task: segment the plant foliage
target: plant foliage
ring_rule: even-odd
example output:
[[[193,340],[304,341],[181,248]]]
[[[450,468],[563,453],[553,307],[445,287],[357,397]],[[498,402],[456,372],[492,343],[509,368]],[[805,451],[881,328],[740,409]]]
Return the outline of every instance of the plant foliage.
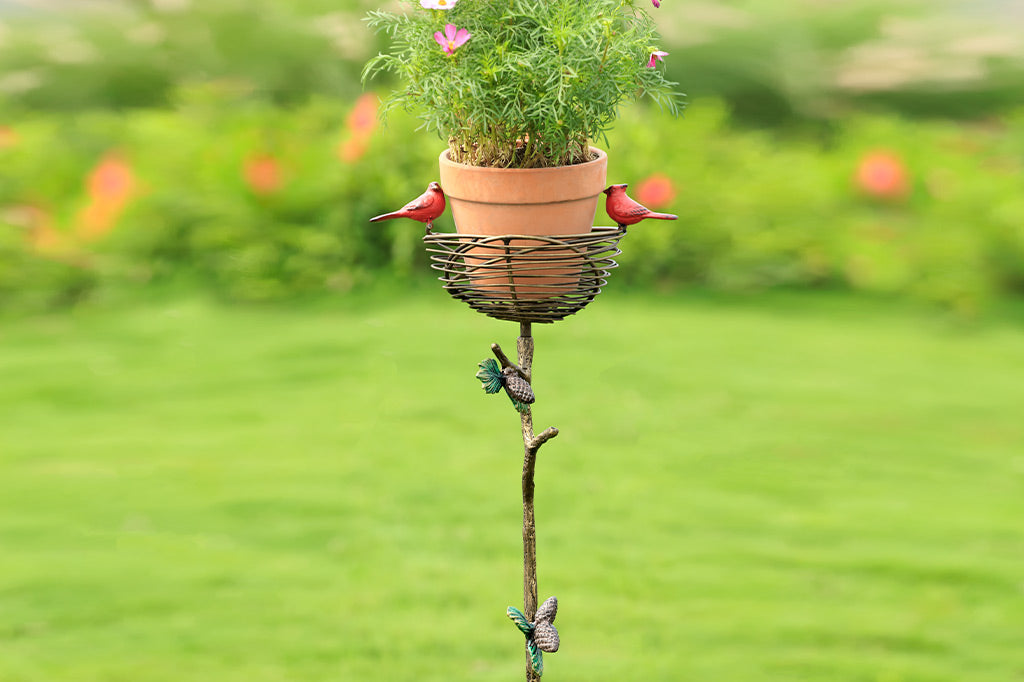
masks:
[[[453,160],[474,165],[522,168],[567,165],[590,160],[589,140],[605,140],[621,104],[647,95],[676,114],[681,98],[659,68],[648,66],[660,43],[651,17],[631,0],[463,0],[448,10],[426,10],[415,0],[407,0],[411,10],[404,13],[370,12],[368,25],[392,38],[393,50],[370,59],[364,70],[364,80],[383,70],[396,73],[406,84],[387,101],[389,108],[398,105],[418,114],[425,128],[448,140]],[[448,55],[433,36],[449,24],[469,31],[471,38]]]

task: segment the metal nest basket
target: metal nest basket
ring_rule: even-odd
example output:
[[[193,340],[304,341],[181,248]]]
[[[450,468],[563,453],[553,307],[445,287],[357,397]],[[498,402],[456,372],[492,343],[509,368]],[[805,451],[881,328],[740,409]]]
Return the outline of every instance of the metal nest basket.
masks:
[[[617,243],[626,232],[625,228],[596,227],[589,233],[552,236],[512,235],[494,236],[429,232],[423,239],[433,268],[441,272],[440,279],[448,292],[474,309],[496,319],[520,322],[552,323],[580,311],[600,293],[616,263],[613,258],[621,253]]]

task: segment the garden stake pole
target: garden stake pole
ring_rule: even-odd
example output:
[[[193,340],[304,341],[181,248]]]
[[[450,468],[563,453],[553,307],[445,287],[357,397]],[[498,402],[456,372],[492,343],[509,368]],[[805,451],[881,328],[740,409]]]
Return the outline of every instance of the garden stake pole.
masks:
[[[524,570],[523,592],[524,598],[524,614],[529,622],[535,620],[538,608],[538,587],[536,557],[536,530],[534,508],[534,477],[537,453],[543,444],[558,434],[558,429],[552,426],[535,437],[533,430],[532,410],[528,408],[520,413],[522,434],[524,445],[524,459],[522,475]],[[520,324],[520,335],[517,340],[518,365],[512,364],[497,344],[491,344],[492,351],[503,368],[512,367],[518,375],[528,382],[532,382],[532,368],[534,345],[530,322],[523,320]],[[539,682],[541,677],[534,667],[527,652],[526,673],[526,682]]]
[[[615,228],[595,227],[586,233],[542,238],[537,235],[483,235],[430,233],[423,237],[434,269],[441,271],[444,287],[454,298],[495,319],[519,322],[516,363],[508,358],[497,343],[490,344],[494,357],[479,363],[476,376],[489,396],[504,391],[519,414],[524,450],[521,486],[523,502],[522,530],[523,544],[523,610],[508,605],[506,615],[525,638],[527,682],[539,682],[543,673],[543,653],[557,653],[561,642],[555,624],[559,601],[552,595],[540,603],[538,596],[536,525],[534,506],[536,458],[542,445],[559,433],[554,426],[534,435],[532,408],[536,398],[532,388],[532,367],[534,356],[533,322],[555,322],[582,309],[600,294],[619,253],[618,243],[627,231],[622,225]],[[540,265],[547,260],[557,264],[553,268]],[[573,276],[563,276],[570,263]]]

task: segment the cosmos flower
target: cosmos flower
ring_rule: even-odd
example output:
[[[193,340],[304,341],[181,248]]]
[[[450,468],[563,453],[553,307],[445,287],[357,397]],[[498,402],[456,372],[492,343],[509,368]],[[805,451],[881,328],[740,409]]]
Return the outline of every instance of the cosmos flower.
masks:
[[[456,49],[467,42],[471,35],[465,28],[457,29],[455,25],[446,23],[444,35],[439,32],[435,32],[434,37],[435,41],[441,46],[444,52],[450,56],[454,55]]]
[[[656,67],[656,61],[664,61],[664,57],[670,54],[664,51],[657,50],[652,52],[649,62],[647,63],[647,67],[652,68]]]
[[[458,0],[419,0],[422,7],[427,9],[448,10],[455,6]]]

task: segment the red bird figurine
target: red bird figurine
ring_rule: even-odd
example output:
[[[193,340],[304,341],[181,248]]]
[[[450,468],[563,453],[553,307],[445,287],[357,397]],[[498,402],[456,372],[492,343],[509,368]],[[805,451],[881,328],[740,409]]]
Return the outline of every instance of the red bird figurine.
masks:
[[[410,218],[425,223],[427,232],[431,231],[433,221],[444,212],[446,205],[444,193],[437,182],[431,182],[424,194],[407,204],[399,210],[371,218],[369,222],[375,222],[397,218]]]
[[[604,192],[607,196],[606,207],[607,215],[621,227],[632,225],[644,219],[677,220],[678,216],[670,214],[653,212],[630,198],[625,193],[626,184],[610,185]]]

